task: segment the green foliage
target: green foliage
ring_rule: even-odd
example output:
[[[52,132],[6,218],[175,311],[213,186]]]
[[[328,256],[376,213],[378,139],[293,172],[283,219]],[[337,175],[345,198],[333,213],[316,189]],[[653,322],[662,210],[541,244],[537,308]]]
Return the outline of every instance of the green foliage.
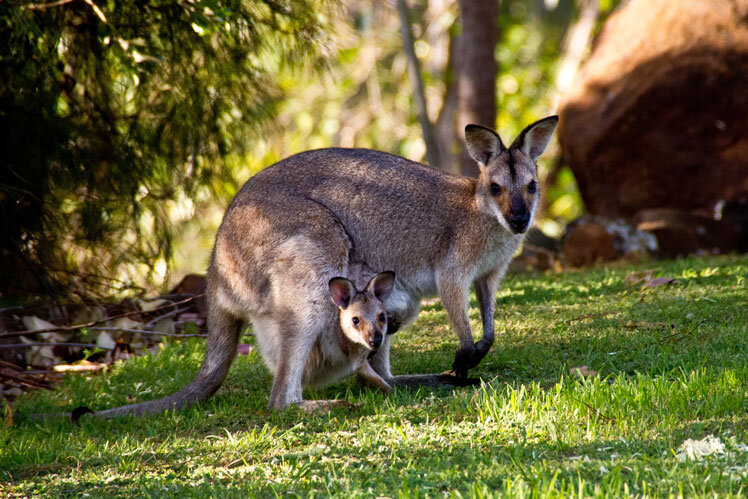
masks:
[[[65,277],[49,270],[97,269],[97,274],[121,275],[144,271],[170,256],[172,224],[192,216],[190,202],[222,188],[231,175],[224,162],[232,155],[241,155],[251,147],[259,123],[272,115],[281,92],[274,76],[283,66],[298,64],[303,56],[322,47],[320,2],[313,0],[274,1],[158,0],[129,0],[100,4],[80,1],[41,6],[14,1],[0,2],[0,120],[4,129],[0,136],[3,166],[0,170],[0,284],[0,292],[52,291]]]
[[[101,422],[85,418],[78,427],[67,420],[43,424],[29,419],[29,414],[68,410],[83,403],[96,409],[158,397],[183,387],[195,373],[203,356],[203,344],[195,340],[167,347],[158,355],[131,359],[98,376],[70,375],[58,391],[32,393],[15,404],[14,427],[0,429],[0,491],[10,495],[267,496],[339,495],[349,497],[498,497],[503,495],[527,497],[745,496],[748,465],[748,310],[745,293],[748,258],[744,256],[659,262],[660,274],[678,279],[679,284],[643,290],[625,285],[628,274],[649,267],[629,265],[556,275],[511,278],[497,296],[497,344],[473,373],[486,383],[481,387],[439,391],[397,389],[391,396],[356,387],[352,378],[306,396],[317,398],[345,398],[362,408],[309,415],[296,410],[272,414],[266,408],[271,378],[257,353],[238,357],[225,384],[210,401],[190,410],[146,418]],[[416,324],[396,334],[392,355],[394,373],[439,372],[449,367],[458,343],[440,303],[425,306]],[[685,439],[700,439],[711,434],[725,443],[725,452],[696,461],[679,461],[674,454]],[[585,365],[600,374],[584,379],[570,373],[570,368]],[[473,299],[470,316],[475,331],[479,329],[479,311]]]

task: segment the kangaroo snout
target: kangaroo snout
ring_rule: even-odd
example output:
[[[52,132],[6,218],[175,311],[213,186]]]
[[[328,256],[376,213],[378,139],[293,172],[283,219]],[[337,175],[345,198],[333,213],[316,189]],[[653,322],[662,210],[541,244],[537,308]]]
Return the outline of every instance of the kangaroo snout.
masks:
[[[374,349],[378,349],[381,345],[383,341],[383,335],[381,331],[382,330],[376,329],[373,334],[369,340],[369,345]]]
[[[524,213],[515,215],[516,214],[511,215],[507,221],[513,232],[517,234],[524,233],[527,229],[529,224],[530,216],[529,211]]]

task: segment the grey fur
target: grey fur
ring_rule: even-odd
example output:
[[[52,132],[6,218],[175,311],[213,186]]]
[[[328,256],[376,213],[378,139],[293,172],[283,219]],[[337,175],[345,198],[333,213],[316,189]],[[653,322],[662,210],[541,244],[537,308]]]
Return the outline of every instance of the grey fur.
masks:
[[[391,154],[363,149],[324,149],[300,153],[263,170],[248,181],[232,201],[219,229],[207,276],[210,331],[204,364],[195,379],[180,392],[162,399],[99,412],[102,417],[177,409],[209,398],[222,383],[235,354],[241,322],[251,321],[265,362],[275,375],[268,406],[279,409],[302,402],[301,390],[305,367],[316,342],[333,331],[342,314],[329,300],[328,280],[355,273],[358,264],[374,269],[391,269],[398,275],[393,291],[385,301],[386,315],[404,326],[416,318],[423,297],[439,295],[461,343],[452,367],[461,378],[485,356],[494,340],[494,307],[496,290],[535,213],[539,192],[530,192],[529,184],[538,181],[535,160],[549,140],[558,118],[553,116],[528,126],[507,150],[500,141],[482,140],[468,145],[481,168],[478,180],[450,175]],[[389,371],[389,337],[370,360],[372,369],[389,384],[411,384],[413,377],[399,382]],[[482,339],[474,344],[468,313],[469,286],[475,285],[483,323]],[[501,189],[499,194],[492,193],[492,183]]]

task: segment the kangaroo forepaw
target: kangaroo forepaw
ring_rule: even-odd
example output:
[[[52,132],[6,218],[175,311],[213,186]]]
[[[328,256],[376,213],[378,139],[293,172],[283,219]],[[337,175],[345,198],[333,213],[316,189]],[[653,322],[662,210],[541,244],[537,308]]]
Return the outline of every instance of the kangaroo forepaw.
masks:
[[[469,348],[462,348],[456,352],[455,359],[452,368],[455,372],[456,376],[462,378],[466,378],[469,370],[477,366],[489,351],[490,345],[479,341]]]

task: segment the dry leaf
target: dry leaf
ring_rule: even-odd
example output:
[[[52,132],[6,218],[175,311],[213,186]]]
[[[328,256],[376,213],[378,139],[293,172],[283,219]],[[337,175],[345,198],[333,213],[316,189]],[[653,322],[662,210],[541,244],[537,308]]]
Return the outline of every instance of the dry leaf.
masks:
[[[239,355],[248,355],[253,350],[253,346],[248,344],[240,344],[238,345],[238,349],[237,351]]]
[[[681,445],[678,450],[676,455],[679,461],[695,460],[697,461],[713,454],[725,454],[725,447],[719,438],[710,434],[700,440],[686,439]]]
[[[146,300],[137,300],[137,303],[141,311],[146,312],[150,312],[163,306],[168,305],[173,302],[164,299]]]
[[[585,365],[577,367],[570,368],[570,375],[577,375],[583,377],[591,377],[597,375],[597,371],[591,370]]]
[[[635,272],[628,275],[624,281],[627,286],[632,286],[649,281],[654,277],[656,270],[652,269],[644,272]]]
[[[666,277],[654,277],[656,270],[652,269],[645,272],[638,272],[628,275],[624,281],[627,286],[634,286],[642,283],[641,289],[650,288],[655,288],[663,285],[672,284],[679,282],[675,279]]]
[[[664,277],[660,277],[649,280],[642,285],[642,289],[649,288],[655,288],[664,285],[673,284],[677,284],[678,281],[676,279]]]
[[[10,404],[6,399],[5,403],[4,414],[4,424],[6,428],[9,428],[13,426],[13,412]]]
[[[105,364],[98,363],[94,363],[87,360],[83,360],[73,365],[60,364],[53,367],[54,371],[59,372],[85,372],[98,371],[104,368]]]

